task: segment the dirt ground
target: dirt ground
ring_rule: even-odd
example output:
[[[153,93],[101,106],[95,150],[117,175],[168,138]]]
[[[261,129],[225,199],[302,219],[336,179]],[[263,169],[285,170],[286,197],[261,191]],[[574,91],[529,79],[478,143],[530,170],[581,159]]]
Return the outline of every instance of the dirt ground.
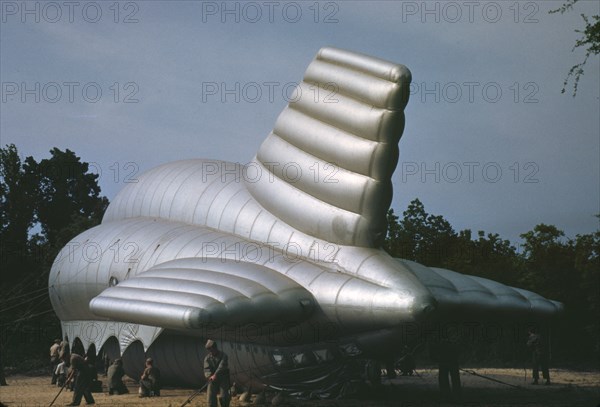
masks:
[[[551,370],[552,386],[533,386],[529,384],[531,380],[531,372],[517,369],[466,369],[519,387],[512,387],[478,377],[462,371],[463,394],[460,401],[450,402],[441,401],[437,388],[437,376],[434,370],[418,370],[418,376],[399,377],[392,380],[384,379],[382,389],[367,396],[335,400],[307,401],[285,398],[278,406],[359,407],[393,406],[406,407],[442,407],[446,406],[491,407],[525,406],[532,407],[579,407],[596,407],[600,405],[600,372],[587,372],[555,369]],[[0,401],[7,406],[49,406],[59,389],[51,385],[49,376],[32,377],[16,375],[7,377],[8,386],[0,387]],[[180,406],[195,390],[164,388],[160,397],[138,399],[136,384],[128,379],[127,384],[131,393],[127,395],[110,396],[106,393],[93,393],[97,406],[166,407]],[[72,393],[63,391],[55,402],[54,406],[63,406],[71,402]],[[206,407],[206,394],[202,393],[191,402],[191,407]],[[249,403],[241,403],[236,396],[231,403],[231,407],[252,405]],[[266,397],[270,401],[275,396],[274,392]]]

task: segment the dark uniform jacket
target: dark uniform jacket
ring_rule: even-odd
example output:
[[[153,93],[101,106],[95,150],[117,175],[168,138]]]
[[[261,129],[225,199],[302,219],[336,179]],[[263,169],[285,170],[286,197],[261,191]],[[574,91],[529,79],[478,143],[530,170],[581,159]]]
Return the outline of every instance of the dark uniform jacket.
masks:
[[[72,355],[71,359],[71,363],[72,367],[76,370],[76,374],[75,378],[74,389],[77,392],[84,392],[90,389],[95,376],[95,373],[92,367],[85,362],[82,357],[76,355]]]
[[[225,379],[229,380],[229,376],[228,357],[224,352],[218,350],[218,353],[214,356],[210,353],[205,357],[204,362],[204,373],[206,378],[208,378],[214,374],[216,374],[216,380],[220,380]]]
[[[119,364],[115,363],[108,367],[107,376],[108,384],[109,388],[118,388],[123,385],[122,378],[125,373],[123,367]]]
[[[535,333],[530,333],[528,338],[527,345],[534,355],[539,356],[545,356],[547,352],[546,351],[546,345],[539,334]]]
[[[153,388],[159,388],[160,386],[160,370],[153,366],[149,366],[151,367],[146,367],[144,371],[142,376],[142,380],[147,380],[151,383]]]
[[[60,345],[59,352],[59,357],[61,358],[65,357],[69,357],[70,353],[70,346],[68,341],[64,340],[63,340]]]

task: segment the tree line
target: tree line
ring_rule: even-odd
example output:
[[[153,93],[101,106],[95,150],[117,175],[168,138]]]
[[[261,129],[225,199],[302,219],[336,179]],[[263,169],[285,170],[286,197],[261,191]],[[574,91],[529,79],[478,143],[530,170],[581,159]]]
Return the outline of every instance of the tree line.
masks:
[[[51,307],[47,287],[50,268],[59,250],[78,234],[100,223],[109,200],[101,194],[97,175],[72,151],[53,148],[48,158],[37,161],[31,156],[21,159],[16,146],[12,144],[0,149],[0,267],[2,271],[0,309],[0,363],[6,366],[18,366],[21,370],[46,364],[48,346],[54,338],[60,336],[60,324]],[[598,361],[600,328],[597,317],[600,310],[600,229],[594,233],[568,238],[556,226],[540,224],[520,236],[524,241],[521,252],[509,241],[503,239],[497,234],[480,231],[474,237],[470,230],[455,231],[445,217],[427,213],[422,203],[415,198],[399,218],[391,208],[388,213],[388,231],[384,249],[395,257],[413,260],[428,266],[445,268],[466,274],[479,276],[530,290],[565,304],[566,311],[559,330],[561,348],[557,355],[565,362]]]
[[[497,234],[478,231],[476,236],[468,229],[456,232],[444,217],[427,213],[422,203],[416,198],[408,206],[400,219],[391,208],[388,212],[388,231],[385,248],[392,256],[412,260],[431,267],[445,268],[465,274],[491,279],[509,285],[533,291],[547,298],[562,302],[565,307],[565,312],[553,334],[555,341],[559,346],[554,351],[554,357],[563,363],[588,362],[597,368],[600,352],[600,325],[598,317],[600,309],[600,227],[594,233],[578,235],[574,238],[567,238],[563,231],[552,225],[538,224],[532,230],[519,235],[523,240],[520,250],[508,240],[503,239]]]
[[[0,149],[0,268],[2,275],[0,286],[2,297],[0,301],[0,360],[6,366],[18,366],[24,370],[38,366],[41,359],[46,364],[49,343],[60,336],[60,324],[52,309],[48,294],[48,279],[51,266],[60,249],[79,233],[99,223],[108,204],[108,199],[100,194],[97,174],[90,173],[88,163],[83,162],[73,151],[54,148],[50,151],[50,157],[37,161],[31,156],[21,159],[16,146],[12,144]]]

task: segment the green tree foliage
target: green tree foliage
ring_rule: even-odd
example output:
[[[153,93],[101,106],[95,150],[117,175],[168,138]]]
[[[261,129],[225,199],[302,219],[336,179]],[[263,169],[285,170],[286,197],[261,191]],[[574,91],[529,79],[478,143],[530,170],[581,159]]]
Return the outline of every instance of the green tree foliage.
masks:
[[[403,214],[404,218],[398,222],[398,218],[391,208],[388,214],[388,220],[389,228],[387,242],[388,250],[400,257],[413,259],[421,263],[433,266],[443,266],[445,260],[449,255],[456,237],[456,233],[448,222],[441,216],[432,215],[425,212],[424,205],[416,198],[409,204],[408,208]]]
[[[585,26],[583,30],[574,30],[583,36],[576,41],[572,51],[583,46],[586,52],[583,61],[571,67],[563,84],[562,93],[565,93],[569,80],[573,77],[573,97],[575,97],[577,92],[579,82],[581,77],[584,73],[584,68],[590,56],[600,54],[600,15],[595,15],[591,17],[581,14],[582,19],[584,20]],[[573,9],[574,5],[580,0],[569,0],[559,8],[549,12],[552,13],[564,13]]]
[[[596,356],[600,354],[600,319],[592,317],[600,315],[600,229],[595,232],[596,233],[577,236],[574,243],[575,249],[575,269],[581,274],[580,281],[581,285],[584,289],[581,305],[581,311],[592,316],[588,324],[584,324],[585,337],[592,339],[593,352]],[[596,216],[600,219],[600,214]]]
[[[512,285],[517,278],[516,271],[519,260],[515,249],[508,240],[501,240],[498,234],[487,234],[479,230],[477,240],[472,240],[472,234],[470,230],[463,230],[457,233],[443,216],[428,214],[420,200],[416,199],[410,203],[401,220],[395,214],[392,208],[388,213],[388,233],[386,243],[386,250],[395,257],[410,259],[429,266],[446,268],[467,274],[481,276]]]
[[[2,274],[0,285],[3,295],[1,300],[0,323],[3,333],[1,349],[7,363],[13,363],[15,352],[5,353],[6,348],[23,346],[23,340],[33,336],[42,337],[49,333],[44,327],[58,325],[49,302],[47,284],[50,267],[59,250],[72,238],[84,230],[99,223],[109,201],[100,195],[100,189],[97,183],[97,175],[89,173],[88,164],[83,162],[71,150],[62,151],[56,148],[50,151],[51,156],[38,162],[31,156],[22,161],[14,144],[0,149],[0,267]],[[33,334],[22,337],[24,331]],[[45,341],[42,349],[47,350]]]
[[[15,145],[9,145],[0,149],[0,218],[1,224],[0,237],[2,244],[2,269],[7,271],[1,283],[14,281],[34,272],[38,275],[41,268],[46,272],[58,251],[75,235],[99,222],[108,204],[108,200],[100,195],[100,189],[97,183],[98,175],[89,173],[88,163],[84,163],[70,150],[62,151],[56,148],[50,151],[51,157],[38,162],[32,157],[28,157],[22,163]],[[32,235],[31,231],[37,229],[41,231]]]
[[[1,244],[2,283],[13,283],[20,278],[22,274],[33,268],[34,263],[29,255],[29,232],[35,221],[35,203],[37,198],[38,182],[35,166],[36,164],[31,157],[22,162],[14,145],[9,145],[4,149],[0,149],[0,239]],[[19,273],[10,272],[17,269]]]
[[[448,262],[448,268],[462,272],[466,274],[479,276],[491,279],[509,285],[514,285],[517,283],[520,260],[515,248],[508,240],[501,239],[499,235],[495,233],[487,233],[479,230],[477,239],[471,240],[471,234],[470,230],[464,230],[459,233],[461,251],[462,255],[453,257],[452,261]]]
[[[520,282],[529,287],[536,287],[540,293],[550,298],[558,298],[564,296],[565,289],[580,286],[578,276],[573,272],[574,264],[574,249],[571,243],[560,241],[564,236],[564,232],[551,225],[539,224],[533,230],[520,235],[524,240],[523,248],[526,261],[526,267]]]
[[[564,232],[551,225],[539,224],[531,231],[520,235],[524,240],[524,268],[520,282],[523,287],[559,301],[565,305],[565,315],[561,322],[558,335],[563,343],[569,347],[574,359],[600,355],[598,341],[600,330],[598,319],[598,308],[600,292],[600,229],[593,234],[577,235],[575,239],[564,239]]]
[[[49,246],[48,253],[53,256],[73,237],[82,231],[99,223],[108,204],[108,200],[100,195],[100,188],[97,182],[98,175],[89,173],[89,165],[82,161],[70,150],[62,151],[54,147],[50,152],[51,158],[41,160],[37,167],[39,176],[39,203],[36,209],[37,219],[41,226],[43,238]]]

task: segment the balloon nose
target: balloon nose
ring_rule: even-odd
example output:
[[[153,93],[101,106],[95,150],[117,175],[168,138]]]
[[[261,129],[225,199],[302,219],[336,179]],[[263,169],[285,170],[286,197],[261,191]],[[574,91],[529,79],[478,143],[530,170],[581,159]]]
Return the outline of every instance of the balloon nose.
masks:
[[[432,314],[436,310],[437,306],[437,301],[431,296],[424,296],[422,297],[417,297],[414,302],[413,309],[413,313],[415,320],[420,320],[426,318]]]

